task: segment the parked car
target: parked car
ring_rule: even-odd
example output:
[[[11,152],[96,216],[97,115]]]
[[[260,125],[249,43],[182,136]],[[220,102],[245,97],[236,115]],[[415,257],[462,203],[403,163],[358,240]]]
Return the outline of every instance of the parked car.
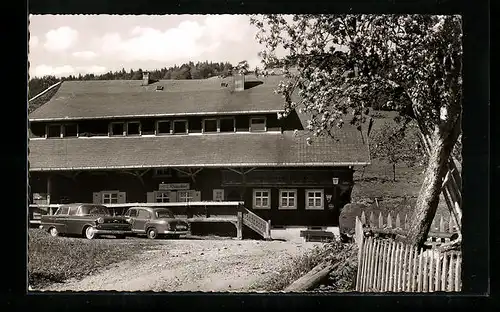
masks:
[[[112,216],[109,210],[106,206],[93,204],[86,204],[77,203],[60,206],[57,210],[54,215],[42,215],[41,220],[41,228],[46,230],[53,236],[57,236],[60,234],[68,234],[81,235],[89,239],[93,239],[101,235],[113,235],[117,238],[125,238],[125,236],[132,234],[131,229],[131,224],[122,216]]]
[[[132,225],[132,232],[136,234],[146,234],[148,238],[155,239],[161,236],[166,236],[176,238],[189,233],[189,223],[183,220],[176,219],[172,211],[166,208],[138,207],[131,207],[125,212],[125,217]]]

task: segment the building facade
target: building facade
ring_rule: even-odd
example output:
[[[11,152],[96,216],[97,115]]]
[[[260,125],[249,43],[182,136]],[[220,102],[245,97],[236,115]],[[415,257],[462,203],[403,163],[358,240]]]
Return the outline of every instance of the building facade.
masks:
[[[283,111],[282,98],[273,92],[279,77],[255,78],[240,76],[228,79],[150,81],[146,75],[143,81],[66,81],[52,89],[50,96],[45,95],[44,104],[30,114],[29,168],[32,203],[94,202],[103,204],[156,202],[243,201],[246,208],[277,226],[336,226],[341,208],[350,201],[354,168],[370,162],[368,146],[361,133],[347,125],[332,137],[318,137],[309,145],[306,139],[309,134],[305,129],[306,117],[294,111],[285,118],[277,118]]]

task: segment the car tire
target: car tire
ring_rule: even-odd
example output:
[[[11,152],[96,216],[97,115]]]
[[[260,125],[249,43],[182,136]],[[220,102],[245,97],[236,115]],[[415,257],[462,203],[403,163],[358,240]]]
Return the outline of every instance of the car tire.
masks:
[[[59,234],[56,228],[54,227],[53,227],[49,229],[49,234],[53,237],[57,237]]]
[[[149,228],[147,231],[147,237],[150,239],[156,239],[158,237],[158,233],[156,229],[154,228]]]
[[[94,230],[95,230],[95,227],[91,226],[89,226],[84,229],[84,234],[85,238],[89,239],[93,239],[97,238],[97,236]]]

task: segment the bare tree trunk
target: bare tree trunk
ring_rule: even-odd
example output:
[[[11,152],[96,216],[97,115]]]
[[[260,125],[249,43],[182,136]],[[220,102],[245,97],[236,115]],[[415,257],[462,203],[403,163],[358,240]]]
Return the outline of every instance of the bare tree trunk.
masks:
[[[447,171],[447,165],[451,152],[460,132],[459,118],[455,123],[453,128],[447,131],[443,130],[436,126],[431,138],[432,144],[427,167],[425,171],[425,177],[413,212],[412,221],[406,239],[408,243],[421,246],[425,241],[436,212],[439,201],[439,197],[442,190],[442,185],[444,177]]]

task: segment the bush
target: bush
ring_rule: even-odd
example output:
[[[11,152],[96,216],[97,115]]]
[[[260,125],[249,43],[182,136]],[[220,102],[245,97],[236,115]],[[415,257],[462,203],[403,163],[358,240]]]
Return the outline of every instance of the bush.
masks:
[[[38,229],[30,229],[28,235],[28,273],[29,285],[34,288],[42,287],[52,283],[61,282],[71,278],[82,278],[110,264],[128,259],[136,253],[151,245],[150,243],[140,242],[134,239],[133,244],[115,241],[114,239],[107,240],[103,239],[99,240],[87,240],[80,238],[52,237],[46,232]]]

